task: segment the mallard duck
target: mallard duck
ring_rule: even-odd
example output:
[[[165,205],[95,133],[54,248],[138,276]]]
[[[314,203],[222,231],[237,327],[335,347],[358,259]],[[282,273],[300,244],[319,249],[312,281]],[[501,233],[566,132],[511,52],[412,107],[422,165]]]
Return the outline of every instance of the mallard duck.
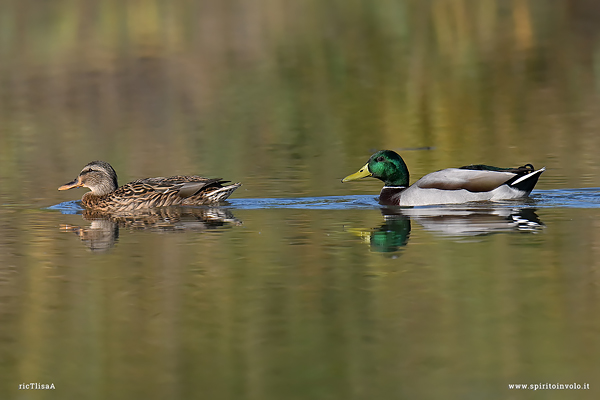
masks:
[[[228,198],[242,183],[223,185],[228,182],[218,178],[211,179],[198,176],[179,176],[151,178],[136,180],[119,187],[116,173],[109,163],[102,161],[93,161],[85,166],[75,180],[58,188],[58,190],[66,190],[79,187],[86,187],[92,190],[84,194],[81,200],[82,205],[87,209],[99,212],[130,212],[150,208],[177,205],[185,205],[189,206],[215,204]]]
[[[409,174],[408,169],[402,157],[392,150],[382,150],[372,155],[367,164],[357,172],[344,178],[341,182],[346,182],[368,177],[372,177],[382,180],[384,184],[379,197],[379,203],[383,205],[417,206],[443,204],[455,204],[476,201],[517,199],[527,197],[533,189],[545,167],[537,170],[530,164],[516,168],[502,168],[484,165],[471,165],[458,168],[449,168],[427,174],[409,187]]]

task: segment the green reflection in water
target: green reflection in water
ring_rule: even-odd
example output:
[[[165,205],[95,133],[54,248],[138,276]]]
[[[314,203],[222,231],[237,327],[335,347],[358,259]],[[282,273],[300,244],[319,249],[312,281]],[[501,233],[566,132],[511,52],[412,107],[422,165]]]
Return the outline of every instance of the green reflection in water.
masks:
[[[131,226],[121,228],[118,244],[109,253],[93,254],[75,236],[59,231],[59,223],[82,224],[81,217],[42,213],[23,213],[17,218],[26,228],[21,233],[47,239],[23,242],[3,237],[3,284],[2,317],[5,334],[3,376],[8,388],[16,389],[12,382],[51,380],[66,397],[117,392],[117,398],[145,397],[150,398],[205,396],[213,398],[324,398],[341,395],[360,398],[399,396],[463,396],[469,393],[503,394],[506,383],[572,379],[592,381],[597,372],[597,286],[594,238],[596,210],[537,210],[546,227],[537,234],[517,231],[487,236],[447,236],[413,216],[410,238],[393,259],[373,251],[354,234],[353,229],[372,226],[377,234],[383,218],[378,210],[319,210],[269,209],[234,211],[243,225],[197,232],[141,230]]]

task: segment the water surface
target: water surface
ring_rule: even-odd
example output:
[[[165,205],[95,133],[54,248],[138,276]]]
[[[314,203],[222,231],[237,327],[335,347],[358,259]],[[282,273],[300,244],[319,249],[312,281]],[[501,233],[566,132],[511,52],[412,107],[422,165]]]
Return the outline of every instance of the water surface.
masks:
[[[337,1],[241,1],[45,2],[21,1],[0,4],[0,398],[232,399],[573,398],[597,399],[600,352],[600,207],[598,22],[600,7],[589,1]],[[442,168],[481,163],[507,167],[528,164],[547,167],[529,201],[405,209],[380,207],[375,200],[382,183],[373,180],[342,184],[339,179],[360,168],[376,148],[400,151],[413,179]],[[59,186],[72,180],[87,162],[99,159],[112,163],[121,184],[144,177],[197,174],[244,183],[223,207],[158,210],[140,218],[91,219],[77,206],[84,190],[56,191]],[[590,390],[514,391],[509,383],[590,383]],[[55,383],[55,390],[19,391],[24,382]]]

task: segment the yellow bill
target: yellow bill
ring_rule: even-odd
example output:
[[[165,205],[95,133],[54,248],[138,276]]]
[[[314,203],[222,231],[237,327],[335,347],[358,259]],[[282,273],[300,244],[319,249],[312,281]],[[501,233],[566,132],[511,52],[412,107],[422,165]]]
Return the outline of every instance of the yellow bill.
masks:
[[[372,174],[369,170],[368,166],[368,162],[357,172],[346,177],[342,179],[342,183],[359,179],[372,176]]]

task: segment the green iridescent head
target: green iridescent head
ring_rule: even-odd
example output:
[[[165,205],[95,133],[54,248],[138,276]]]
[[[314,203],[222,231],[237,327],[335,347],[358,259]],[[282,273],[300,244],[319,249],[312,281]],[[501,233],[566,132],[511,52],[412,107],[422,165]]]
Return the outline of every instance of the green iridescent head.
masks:
[[[409,180],[409,174],[408,169],[403,159],[396,152],[389,150],[381,150],[371,156],[367,164],[357,172],[344,178],[341,182],[346,182],[367,177],[373,177],[382,180],[386,186],[408,186]]]

